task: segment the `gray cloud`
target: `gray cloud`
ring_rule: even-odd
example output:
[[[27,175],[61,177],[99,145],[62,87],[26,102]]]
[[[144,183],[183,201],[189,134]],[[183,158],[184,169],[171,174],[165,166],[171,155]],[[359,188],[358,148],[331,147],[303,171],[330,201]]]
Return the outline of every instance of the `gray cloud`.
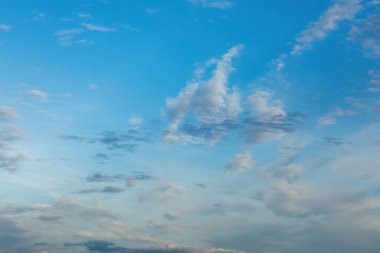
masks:
[[[71,200],[66,198],[62,198],[56,202],[51,205],[44,204],[26,205],[11,205],[0,209],[0,215],[18,215],[31,212],[39,214],[38,219],[44,221],[58,221],[62,219],[74,217],[78,217],[87,220],[110,219],[112,220],[118,218],[115,214],[109,210],[94,206],[87,206],[79,202]]]
[[[220,248],[200,248],[187,246],[183,246],[174,244],[168,245],[165,247],[138,248],[129,248],[125,247],[117,246],[113,243],[108,241],[99,241],[93,240],[95,241],[89,241],[78,243],[65,243],[64,246],[69,247],[81,246],[86,247],[88,251],[93,252],[100,252],[105,253],[109,252],[118,253],[244,253],[241,251]]]
[[[9,171],[14,171],[18,169],[20,163],[28,159],[24,154],[18,154],[13,147],[14,142],[21,140],[24,136],[24,132],[18,127],[12,124],[0,124],[0,168]],[[15,111],[9,108],[2,107],[4,108],[0,108],[0,123],[2,122],[7,123],[19,119],[20,117]]]
[[[6,107],[0,107],[0,122],[7,122],[16,120],[21,118],[21,116],[15,112],[12,108]]]
[[[78,192],[79,193],[83,194],[94,193],[120,193],[124,191],[124,188],[123,188],[116,186],[106,186],[104,187],[99,189],[97,188],[89,189],[85,189]]]
[[[134,130],[127,133],[118,133],[114,131],[104,131],[100,133],[94,137],[89,137],[78,135],[61,135],[60,138],[66,140],[84,142],[91,144],[99,144],[105,147],[107,150],[114,151],[134,152],[140,143],[151,142],[151,135],[150,133],[138,131]],[[99,152],[96,158],[101,158],[104,162],[105,158],[104,153]]]
[[[29,234],[28,235],[28,230],[24,228],[14,220],[9,218],[1,217],[0,218],[0,243],[1,247],[0,251],[1,253],[3,249],[13,249],[27,243],[31,238]]]

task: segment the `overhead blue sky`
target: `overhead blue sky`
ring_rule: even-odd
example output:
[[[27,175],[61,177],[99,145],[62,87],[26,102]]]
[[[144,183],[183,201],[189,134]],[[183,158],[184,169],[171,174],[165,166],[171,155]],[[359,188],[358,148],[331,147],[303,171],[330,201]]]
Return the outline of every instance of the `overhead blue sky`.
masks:
[[[296,252],[375,253],[380,247],[380,35],[380,0],[272,0],[268,1],[228,0],[145,0],[13,1],[3,0],[0,9],[0,253],[83,253],[87,252],[142,253],[292,253]]]

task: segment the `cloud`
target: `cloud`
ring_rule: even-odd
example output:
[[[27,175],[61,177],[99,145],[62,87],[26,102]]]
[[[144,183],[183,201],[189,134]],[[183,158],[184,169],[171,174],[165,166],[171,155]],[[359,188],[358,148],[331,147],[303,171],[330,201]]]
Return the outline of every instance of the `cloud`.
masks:
[[[167,142],[206,142],[213,144],[219,140],[221,134],[212,135],[205,138],[205,136],[197,136],[182,132],[180,128],[183,122],[187,123],[187,117],[194,117],[193,123],[198,123],[201,127],[210,125],[219,124],[227,120],[236,118],[241,111],[240,104],[240,98],[236,89],[231,89],[227,87],[228,77],[234,70],[232,66],[232,59],[236,57],[241,50],[242,46],[240,45],[232,48],[219,60],[211,61],[205,66],[208,68],[213,65],[217,65],[211,76],[208,80],[199,79],[199,77],[188,83],[184,90],[180,92],[176,98],[170,98],[166,100],[166,107],[164,111],[169,121],[168,126],[163,135],[163,140]],[[204,72],[202,68],[200,72]]]
[[[334,118],[330,116],[323,116],[318,119],[318,127],[322,127],[330,125],[335,125],[336,123],[335,118]]]
[[[227,172],[230,173],[243,172],[247,170],[249,170],[253,168],[255,162],[253,161],[251,153],[248,151],[246,151],[236,155],[235,156],[225,167]]]
[[[59,41],[59,43],[63,46],[70,46],[76,44],[85,44],[89,42],[87,39],[77,39],[78,35],[82,34],[84,31],[84,29],[80,28],[76,28],[74,29],[65,29],[57,31],[54,35],[58,37]]]
[[[330,31],[336,30],[340,22],[347,20],[352,20],[355,16],[362,8],[360,4],[361,0],[342,0],[340,1],[336,1],[319,17],[318,21],[316,21],[309,23],[306,29],[301,32],[296,40],[296,43],[293,47],[291,54],[296,55],[301,53],[312,46],[314,42],[321,40],[327,36]]]
[[[219,248],[202,248],[192,247],[184,245],[173,244],[169,244],[164,247],[139,248],[129,248],[118,246],[111,242],[107,241],[98,241],[94,240],[92,241],[88,241],[80,243],[65,243],[64,246],[68,247],[81,246],[86,247],[88,251],[93,252],[99,252],[106,253],[110,252],[117,253],[243,253],[243,251],[234,250]]]
[[[119,175],[113,176],[103,175],[98,173],[94,173],[96,174],[91,175],[85,179],[87,180],[85,181],[92,182],[112,182],[119,179],[123,179],[124,177],[123,175]]]
[[[187,0],[193,4],[198,5],[200,5],[205,8],[226,9],[232,8],[234,4],[232,1],[226,0]]]
[[[175,221],[179,219],[180,219],[180,214],[176,212],[166,212],[168,213],[164,213],[163,217],[168,220],[171,221]]]
[[[125,175],[119,174],[121,175],[112,175],[114,176],[96,173],[86,178],[85,180],[90,183],[104,183],[120,181],[124,181],[128,187],[132,187],[137,185],[139,182],[153,180],[158,180],[155,177],[148,175],[143,172],[138,171],[134,171],[133,170],[132,175]]]
[[[89,23],[83,23],[85,22],[81,23],[82,26],[91,31],[106,32],[115,32],[116,30],[116,28],[107,27],[103,26],[99,26]]]
[[[350,142],[342,138],[332,137],[324,137],[323,139],[326,143],[338,146],[343,145],[351,143]]]
[[[38,22],[43,20],[47,17],[46,16],[44,13],[40,12],[35,12],[34,20]]]
[[[370,86],[368,89],[368,91],[375,92],[380,92],[380,70],[376,71],[374,70],[370,70],[368,73],[368,74],[370,78],[369,82]]]
[[[47,102],[48,100],[49,95],[47,93],[37,89],[31,89],[26,92],[26,93],[40,99],[41,102]]]
[[[95,154],[95,158],[99,163],[103,163],[108,160],[109,160],[109,156],[108,155],[104,153],[99,152]]]
[[[20,163],[28,159],[23,155],[19,154],[15,155],[11,155],[2,153],[0,155],[0,168],[3,169],[4,169],[10,172],[17,170],[18,167]],[[1,152],[1,148],[0,150]]]
[[[267,90],[257,89],[248,98],[248,102],[250,106],[251,111],[254,113],[257,119],[264,122],[269,121],[274,118],[280,117],[284,117],[287,115],[286,114],[280,101],[276,101],[275,100],[273,104],[270,104],[270,100],[273,95],[273,93]]]
[[[305,116],[305,115],[298,113],[290,113],[286,112],[281,101],[271,99],[275,95],[272,91],[264,89],[257,89],[248,97],[249,111],[249,116],[242,119],[243,134],[246,142],[251,143],[256,143],[264,141],[279,139],[296,130]]]
[[[87,206],[79,202],[66,198],[62,198],[52,204],[41,204],[21,205],[17,205],[9,206],[0,209],[0,214],[4,215],[8,214],[20,214],[32,212],[40,214],[40,217],[48,216],[55,217],[54,220],[68,219],[74,217],[80,218],[86,220],[92,221],[101,220],[114,220],[118,218],[112,211],[95,206]],[[47,221],[50,219],[44,219]]]
[[[21,118],[20,115],[15,112],[12,108],[6,107],[0,107],[0,122],[7,122],[16,120]]]
[[[97,193],[104,193],[111,194],[120,193],[124,191],[124,188],[123,188],[116,186],[106,186],[100,189],[92,188],[94,189],[85,189],[78,192],[78,193],[82,194]]]
[[[156,180],[156,178],[146,174],[142,172],[138,172],[136,171],[135,170],[134,175],[126,177],[127,185],[128,186],[130,187],[135,186],[140,182],[142,181],[155,180]]]
[[[0,24],[0,30],[7,31],[8,32],[12,30],[14,28],[12,26],[5,24]]]
[[[8,32],[12,30],[14,28],[12,26],[4,24],[0,24],[0,30],[2,30]]]
[[[78,14],[77,12],[77,17],[81,19],[91,19],[93,18],[91,14],[90,13],[80,12]]]
[[[20,140],[24,137],[24,133],[21,129],[14,125],[1,124],[0,127],[0,169],[6,170],[10,172],[17,170],[20,164],[28,158],[22,154],[18,154],[14,152],[13,147],[14,142]],[[9,108],[0,108],[0,122],[7,122],[19,119],[20,117],[15,111]]]
[[[93,137],[88,137],[77,135],[61,135],[60,138],[64,140],[68,140],[81,142],[85,142],[91,144],[99,144],[104,146],[107,150],[113,151],[134,152],[140,143],[149,142],[151,141],[151,136],[147,133],[139,131],[130,131],[127,133],[120,133],[113,131],[104,131]],[[101,157],[105,158],[104,156]]]
[[[133,32],[137,32],[141,31],[141,30],[133,26],[126,24],[122,26],[125,27],[128,31]]]
[[[174,200],[183,197],[186,193],[186,188],[180,185],[174,184],[166,184],[161,186],[160,186],[148,192],[143,193],[139,198],[142,201],[150,200],[158,203],[163,202]]]
[[[355,42],[359,42],[361,45],[365,56],[373,58],[380,58],[380,36],[379,32],[380,26],[380,14],[373,14],[363,19],[359,19],[355,21],[353,26],[351,28],[349,35],[349,39]],[[378,9],[374,11],[378,12]]]
[[[152,15],[156,14],[158,10],[156,8],[150,7],[146,9],[146,12],[151,15]]]
[[[133,117],[131,117],[128,121],[129,125],[131,126],[132,130],[138,130],[140,126],[143,122],[143,118],[135,116]]]
[[[0,250],[7,249],[12,249],[20,246],[27,243],[31,238],[27,229],[23,227],[16,221],[12,219],[3,217],[0,217],[0,244],[2,249]]]
[[[231,65],[232,59],[237,56],[242,46],[237,46],[232,48],[220,59],[212,59],[203,66],[199,67],[195,72],[196,77],[192,81],[188,82],[184,90],[180,92],[176,98],[168,98],[166,101],[166,107],[164,113],[168,120],[168,125],[163,134],[162,140],[169,143],[206,143],[212,145],[217,143],[227,134],[235,130],[239,132],[247,143],[254,144],[263,141],[281,139],[289,133],[295,131],[305,116],[305,115],[294,112],[286,112],[281,101],[273,99],[274,93],[268,89],[256,89],[246,98],[241,95],[237,88],[229,88],[227,85],[229,76],[234,69]],[[216,68],[209,79],[204,79],[205,72],[209,67],[216,65]]]

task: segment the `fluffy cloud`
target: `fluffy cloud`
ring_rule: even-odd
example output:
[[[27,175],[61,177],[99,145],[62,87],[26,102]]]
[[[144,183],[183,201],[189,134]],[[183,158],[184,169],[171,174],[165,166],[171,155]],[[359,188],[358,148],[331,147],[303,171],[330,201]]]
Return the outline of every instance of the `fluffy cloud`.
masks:
[[[254,166],[254,161],[253,161],[251,153],[249,151],[245,151],[245,152],[238,154],[226,165],[226,171],[230,173],[241,172],[252,169]]]
[[[205,80],[198,78],[188,83],[185,89],[175,98],[170,98],[166,100],[166,104],[165,113],[169,120],[169,123],[163,137],[164,141],[169,142],[207,142],[212,144],[218,141],[222,134],[221,132],[217,131],[209,133],[209,136],[205,136],[187,133],[181,130],[181,125],[187,118],[194,117],[195,122],[199,127],[204,129],[211,126],[220,124],[228,120],[236,118],[241,111],[240,102],[240,97],[236,89],[231,89],[227,87],[229,75],[233,72],[232,59],[236,57],[243,47],[239,45],[232,48],[220,59],[208,64],[217,66],[212,74],[211,78]],[[202,70],[197,72],[204,72]]]
[[[299,37],[296,39],[296,43],[293,47],[291,54],[299,54],[305,50],[312,46],[313,43],[326,37],[328,33],[338,28],[339,23],[345,20],[352,20],[355,16],[356,13],[362,9],[362,7],[360,4],[361,0],[343,0],[341,1],[337,1],[331,6],[319,17],[318,21],[313,22],[309,23],[306,29],[300,33]]]
[[[144,121],[143,122],[143,118],[139,117],[134,116],[136,117],[131,117],[128,121],[129,125],[131,126],[132,130],[138,130],[140,126]]]

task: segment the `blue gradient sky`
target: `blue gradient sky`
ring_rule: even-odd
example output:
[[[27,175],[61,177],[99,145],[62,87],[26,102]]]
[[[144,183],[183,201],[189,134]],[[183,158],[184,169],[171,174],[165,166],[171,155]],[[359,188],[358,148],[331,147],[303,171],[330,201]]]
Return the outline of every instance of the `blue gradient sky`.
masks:
[[[380,0],[251,1],[245,0],[147,0],[13,1],[3,0],[0,9],[0,253],[83,253],[87,252],[140,253],[288,253],[292,252],[326,253],[377,252],[380,245],[380,64]]]

